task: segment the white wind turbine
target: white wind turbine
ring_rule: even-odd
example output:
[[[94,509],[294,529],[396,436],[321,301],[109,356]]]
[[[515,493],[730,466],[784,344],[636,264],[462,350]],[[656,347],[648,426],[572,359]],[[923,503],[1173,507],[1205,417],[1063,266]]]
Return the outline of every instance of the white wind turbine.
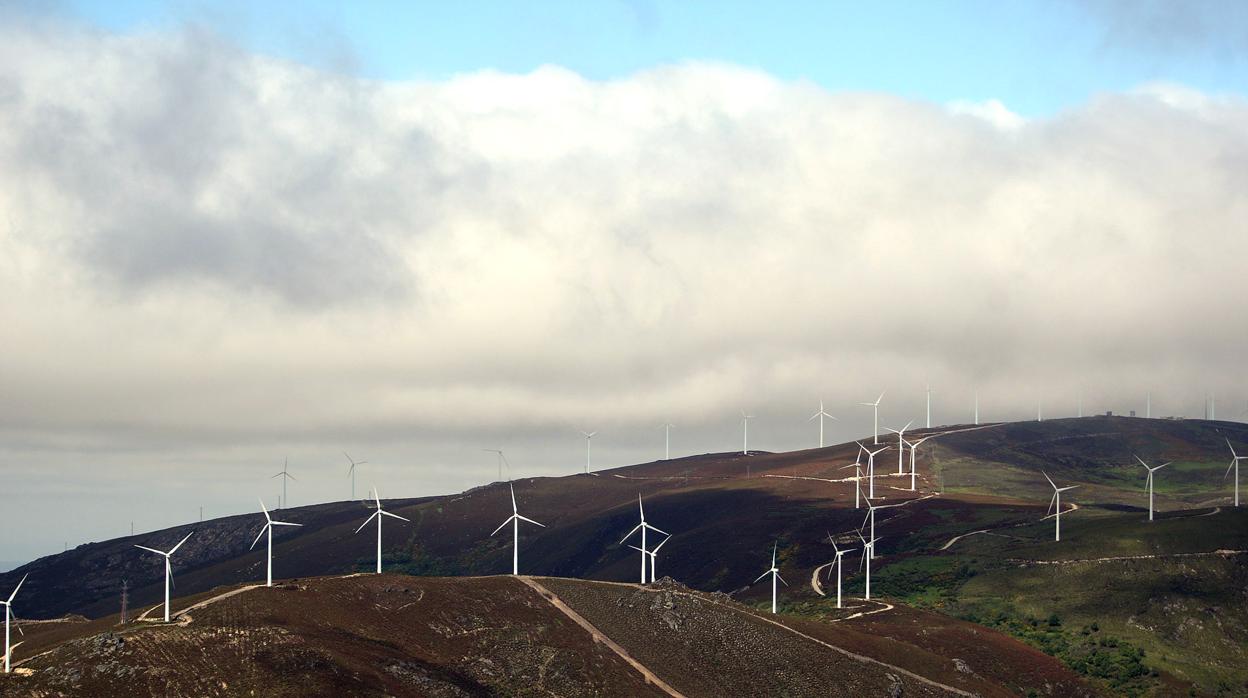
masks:
[[[857,530],[857,534],[863,544],[863,554],[860,563],[860,570],[865,565],[866,574],[865,579],[865,589],[864,600],[870,600],[871,561],[874,555],[874,548],[875,544],[879,539],[874,537],[869,541],[862,536],[861,530]]]
[[[1231,473],[1232,467],[1234,470],[1234,506],[1239,507],[1238,485],[1239,481],[1238,472],[1238,463],[1242,460],[1248,460],[1248,456],[1238,456],[1228,439],[1225,440],[1232,453],[1233,459],[1224,475],[1224,480]]]
[[[498,456],[498,481],[500,482],[504,480],[503,475],[505,463],[509,467],[502,449],[483,449],[483,451],[496,453]]]
[[[11,607],[14,599],[29,574],[24,575],[6,601],[0,601],[5,608],[5,644],[4,667],[4,673],[10,673],[10,666],[11,652],[17,646],[11,644],[10,623],[16,624],[16,620]],[[19,625],[18,630],[25,636]]]
[[[259,499],[266,521],[251,547],[252,550],[266,532],[268,532],[266,575],[266,587],[272,587],[272,527],[276,525],[287,526],[302,526],[302,524],[282,522],[272,520],[264,504],[262,499]]]
[[[374,486],[373,491],[376,507],[372,515],[356,530],[357,534],[375,518],[377,519],[376,571],[376,574],[381,574],[382,570],[382,516],[389,516],[407,522],[411,521],[398,515],[383,510],[379,497],[379,493]]]
[[[926,428],[931,429],[931,392],[930,383],[926,387]]]
[[[974,425],[979,425],[979,400],[978,391],[975,391],[974,398],[974,406],[973,419]]]
[[[742,411],[743,437],[743,455],[748,455],[748,424],[750,419],[755,417],[744,412],[746,411]]]
[[[771,567],[756,579],[752,584],[756,583],[768,575],[772,574],[772,608],[771,613],[777,614],[777,596],[778,592],[777,581],[778,580],[788,586],[780,575],[776,562],[777,543],[773,548],[773,554]]]
[[[287,490],[287,480],[297,480],[288,473],[288,457],[284,461],[284,466],[282,471],[271,477],[271,479],[281,477],[283,486],[281,501],[279,508],[283,508],[288,507]]]
[[[836,555],[833,565],[829,566],[829,570],[828,574],[830,579],[832,568],[836,568],[837,609],[842,608],[842,568],[843,564],[842,557],[846,554],[855,550],[853,549],[840,549],[836,544],[829,532],[828,537],[828,541],[833,545]]]
[[[670,460],[670,430],[675,425],[669,422],[666,422],[660,426],[665,430],[665,453],[664,460]]]
[[[904,503],[885,505],[873,505],[868,497],[867,501],[868,513],[864,518],[862,526],[867,526],[869,523],[870,533],[872,540],[878,540],[875,535],[875,513],[877,509],[891,508],[900,506]],[[874,545],[872,545],[871,557],[874,558]]]
[[[867,468],[869,485],[867,498],[874,498],[874,457],[878,454],[888,449],[888,445],[884,447],[873,452],[869,450],[866,450],[868,457],[868,463]]]
[[[513,506],[513,514],[491,533],[491,536],[495,535],[509,523],[513,523],[513,575],[518,575],[518,523],[522,520],[545,528],[545,525],[518,514],[518,510],[514,493],[514,485],[509,483],[511,498],[511,502]],[[643,558],[643,570],[644,568],[644,556]]]
[[[658,550],[672,537],[669,535],[662,540],[653,550],[648,551],[644,551],[636,546],[630,545],[628,547],[642,552],[650,557],[650,564],[649,581],[653,584],[656,580],[657,555]]]
[[[355,502],[355,470],[359,465],[368,463],[365,461],[354,461],[344,450],[344,455],[348,460],[350,464],[348,474],[351,478],[351,500]]]
[[[904,432],[913,424],[913,420],[912,420],[899,430],[892,429],[886,427],[886,430],[897,434],[899,438],[898,475],[904,475],[904,459],[905,449]]]
[[[859,448],[855,463],[843,467],[840,469],[846,469],[853,467],[855,470],[854,480],[855,484],[855,509],[860,508],[860,495],[861,489],[860,485],[861,479],[861,455],[866,449],[861,443],[856,442]]]
[[[873,445],[878,445],[878,433],[879,429],[878,424],[878,408],[883,396],[886,392],[882,392],[875,402],[867,402],[859,403],[860,405],[873,407],[874,415]]]
[[[591,463],[591,450],[592,438],[596,435],[597,431],[591,432],[580,431],[580,433],[586,438],[587,456],[585,471],[586,475],[590,473]]]
[[[1146,482],[1149,496],[1149,521],[1154,521],[1154,472],[1170,464],[1170,461],[1155,467],[1150,467],[1141,459],[1135,455],[1136,460],[1148,471]]]
[[[837,418],[825,412],[823,401],[820,399],[819,406],[819,410],[807,420],[809,422],[818,419],[819,421],[819,447],[824,448],[824,418],[829,418],[835,421]]]
[[[1056,524],[1055,533],[1055,540],[1060,542],[1060,525],[1061,503],[1060,496],[1061,492],[1076,488],[1079,485],[1058,488],[1048,475],[1042,471],[1042,473],[1054,489],[1054,494],[1049,506],[1049,510],[1053,510],[1056,503],[1056,509],[1055,520]]]
[[[632,529],[621,539],[620,543],[622,544],[635,533],[641,531],[641,548],[636,548],[642,553],[641,558],[641,584],[646,584],[646,557],[649,552],[646,547],[647,533],[647,529],[657,532],[670,537],[670,534],[647,523],[644,516],[644,509],[640,492],[638,498],[640,519],[640,523]]]
[[[134,546],[143,550],[161,555],[165,558],[165,586],[164,621],[167,623],[170,619],[170,588],[172,580],[171,563],[171,556],[194,532],[187,534],[184,538],[175,545],[170,551],[166,552],[144,546],[136,545]]]
[[[911,491],[916,491],[916,450],[920,444],[933,437],[929,435],[922,438],[915,442],[906,442],[910,447],[911,456],[910,457]]]

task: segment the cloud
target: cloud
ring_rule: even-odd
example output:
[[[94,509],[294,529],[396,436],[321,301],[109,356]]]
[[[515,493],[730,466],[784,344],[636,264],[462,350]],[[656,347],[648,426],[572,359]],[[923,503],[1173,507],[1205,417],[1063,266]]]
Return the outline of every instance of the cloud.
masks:
[[[1081,0],[1077,5],[1105,24],[1105,43],[1111,46],[1175,54],[1213,53],[1227,59],[1239,58],[1248,48],[1248,5],[1237,0]]]
[[[370,82],[254,55],[199,29],[121,37],[51,24],[9,24],[0,32],[0,431],[14,486],[44,493],[47,472],[99,480],[146,477],[172,500],[188,486],[221,511],[256,464],[291,459],[326,471],[301,497],[340,497],[335,453],[358,450],[410,494],[459,489],[491,475],[479,449],[504,444],[525,474],[575,472],[583,452],[576,428],[596,428],[595,451],[605,465],[653,458],[660,420],[676,421],[682,452],[724,449],[736,444],[740,408],[756,413],[751,442],[772,450],[810,445],[803,419],[821,397],[841,417],[835,437],[862,436],[870,413],[853,405],[890,389],[881,417],[900,424],[920,413],[924,383],[933,384],[937,421],[968,420],[974,390],[988,419],[1060,411],[1082,393],[1086,409],[1126,409],[1151,389],[1156,412],[1197,412],[1207,389],[1238,402],[1248,389],[1239,372],[1248,330],[1240,321],[1248,246],[1248,106],[1238,97],[1209,97],[1172,85],[1104,95],[1055,117],[1022,122],[998,102],[944,106],[874,93],[838,93],[731,65],[694,63],[660,67],[617,80],[593,81],[553,65],[520,75],[484,71],[435,82]]]

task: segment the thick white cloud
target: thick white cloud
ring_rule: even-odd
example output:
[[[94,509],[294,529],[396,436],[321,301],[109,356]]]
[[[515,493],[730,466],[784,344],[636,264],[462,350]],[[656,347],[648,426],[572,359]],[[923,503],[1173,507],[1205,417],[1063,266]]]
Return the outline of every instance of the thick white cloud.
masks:
[[[160,474],[156,488],[170,497],[212,468],[222,483],[291,449],[335,479],[305,486],[308,498],[339,496],[338,445],[386,452],[408,495],[457,489],[490,475],[479,447],[524,443],[531,473],[574,471],[583,451],[571,427],[603,427],[601,463],[652,457],[661,418],[678,421],[685,451],[732,448],[738,407],[758,413],[757,446],[776,449],[808,445],[802,419],[822,396],[844,417],[839,438],[863,434],[870,412],[850,405],[888,388],[886,422],[919,415],[923,382],[935,385],[938,422],[967,419],[971,392],[978,387],[988,417],[1025,416],[1042,396],[1050,413],[1071,412],[1080,392],[1088,409],[1137,407],[1150,389],[1158,411],[1198,413],[1206,389],[1243,405],[1248,237],[1248,104],[1160,84],[1099,98],[1056,117],[1023,122],[999,104],[945,107],[878,94],[836,93],[730,65],[684,64],[597,83],[552,65],[522,76],[480,71],[442,82],[372,83],[252,55],[201,31],[121,37],[20,22],[0,32],[0,451],[4,468],[33,492],[48,471],[100,481]],[[238,487],[222,485],[212,502],[229,509]]]

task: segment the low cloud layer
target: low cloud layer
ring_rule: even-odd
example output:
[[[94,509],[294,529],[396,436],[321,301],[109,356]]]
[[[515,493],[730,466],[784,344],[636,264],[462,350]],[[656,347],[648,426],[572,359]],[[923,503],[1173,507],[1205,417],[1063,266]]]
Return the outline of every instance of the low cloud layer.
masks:
[[[455,490],[492,477],[487,447],[515,444],[526,474],[574,472],[584,452],[575,428],[599,428],[601,465],[654,458],[664,418],[680,424],[682,452],[735,448],[740,408],[759,414],[758,448],[811,446],[805,419],[822,397],[841,416],[836,439],[868,431],[870,412],[853,404],[890,389],[881,415],[890,425],[921,416],[923,384],[932,383],[937,422],[966,421],[976,389],[989,419],[1073,412],[1080,395],[1087,411],[1139,409],[1150,390],[1157,413],[1200,415],[1205,393],[1218,393],[1221,417],[1241,418],[1248,387],[1242,369],[1248,334],[1242,315],[1248,284],[1248,103],[1166,84],[1101,96],[1053,118],[1025,122],[998,101],[947,107],[872,93],[836,93],[731,65],[683,64],[598,83],[552,65],[521,76],[479,71],[442,82],[370,83],[257,56],[201,31],[119,37],[49,24],[14,23],[0,33],[0,460],[29,501],[151,487],[168,524],[205,496],[219,513],[291,451],[330,484],[303,484],[304,501],[344,496],[337,459],[342,448],[366,449],[395,496]],[[123,522],[123,504],[81,509]],[[63,533],[91,538],[96,518]],[[5,526],[35,509],[6,508]]]

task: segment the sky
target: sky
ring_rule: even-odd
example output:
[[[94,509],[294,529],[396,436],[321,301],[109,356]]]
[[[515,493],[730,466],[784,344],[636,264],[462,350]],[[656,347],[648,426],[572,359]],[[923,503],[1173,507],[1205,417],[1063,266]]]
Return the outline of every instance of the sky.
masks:
[[[741,411],[751,412],[750,448],[783,451],[816,446],[817,428],[806,419],[825,402],[831,443],[871,435],[871,401],[882,391],[881,425],[924,419],[925,386],[931,385],[934,424],[969,422],[976,393],[986,421],[1139,409],[1151,393],[1154,414],[1200,416],[1213,393],[1219,418],[1248,420],[1243,301],[1248,290],[1248,11],[1242,2],[786,3],[765,11],[744,3],[451,3],[436,5],[293,3],[0,3],[0,472],[7,497],[0,513],[0,560],[25,560],[83,543],[209,517],[249,512],[281,491],[273,476],[289,458],[291,506],[350,497],[345,451],[364,461],[356,494],[376,484],[385,497],[454,493],[496,478],[494,448],[505,448],[515,478],[576,473],[586,465],[583,431],[592,431],[595,469],[661,458],[664,421],[671,420],[673,456],[741,448]]]

